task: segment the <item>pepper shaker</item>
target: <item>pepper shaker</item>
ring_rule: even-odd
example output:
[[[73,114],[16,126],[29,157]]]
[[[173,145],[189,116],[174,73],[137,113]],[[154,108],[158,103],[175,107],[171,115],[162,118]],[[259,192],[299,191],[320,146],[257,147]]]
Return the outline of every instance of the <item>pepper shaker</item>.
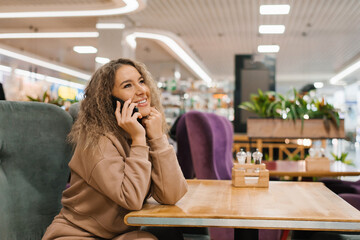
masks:
[[[261,160],[263,155],[262,154],[258,149],[255,150],[257,151],[253,153],[253,157],[255,165],[256,164],[261,164]]]

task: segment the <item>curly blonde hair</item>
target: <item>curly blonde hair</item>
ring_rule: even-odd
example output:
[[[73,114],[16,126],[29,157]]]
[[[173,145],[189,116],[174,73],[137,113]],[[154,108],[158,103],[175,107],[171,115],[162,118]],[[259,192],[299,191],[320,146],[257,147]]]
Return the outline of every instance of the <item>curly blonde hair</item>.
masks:
[[[115,83],[115,79],[116,71],[121,67],[125,65],[130,65],[137,69],[137,70],[144,79],[145,83],[150,88],[151,106],[155,107],[163,116],[163,129],[164,133],[167,133],[167,128],[163,108],[160,99],[160,93],[151,75],[146,68],[144,64],[133,60],[121,58],[119,59],[113,60],[99,68],[93,75],[85,90],[84,98],[81,102],[78,117],[72,128],[72,129],[68,136],[69,141],[75,145],[82,139],[85,148],[90,148],[98,143],[98,139],[106,133],[110,133],[119,139],[129,138],[129,136],[123,129],[118,126],[114,112],[113,105],[111,97],[113,88]]]

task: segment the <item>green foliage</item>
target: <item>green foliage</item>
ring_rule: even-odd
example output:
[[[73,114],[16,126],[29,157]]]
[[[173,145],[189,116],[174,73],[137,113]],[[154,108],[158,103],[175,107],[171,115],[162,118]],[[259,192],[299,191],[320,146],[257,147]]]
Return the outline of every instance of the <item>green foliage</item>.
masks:
[[[294,154],[296,155],[290,156],[287,158],[292,161],[296,161],[301,160],[301,158],[299,154]]]
[[[348,154],[347,152],[344,152],[339,155],[341,156],[335,155],[337,154],[331,153],[331,154],[334,158],[335,161],[339,161],[349,165],[353,165],[354,167],[354,163],[352,162],[353,161],[345,158],[349,155]]]
[[[250,102],[244,102],[239,105],[239,107],[245,110],[255,113],[261,117],[268,118],[280,118],[280,112],[278,111],[281,107],[280,102],[276,99],[277,93],[270,91],[263,93],[262,90],[258,89],[258,94],[251,94],[250,97]]]
[[[50,95],[47,91],[45,91],[41,99],[40,97],[34,98],[30,96],[27,96],[27,98],[31,101],[39,102],[43,102],[57,105],[58,106],[63,106],[66,101],[72,103],[78,102],[78,100],[66,100],[60,97],[55,98],[57,99],[52,99]]]
[[[302,95],[297,92],[296,89],[293,89],[291,98],[286,97],[278,93],[271,91],[263,92],[258,88],[258,94],[251,94],[250,101],[243,102],[239,106],[239,108],[252,112],[263,118],[280,118],[289,119],[294,121],[299,119],[303,122],[306,119],[324,119],[325,128],[330,129],[330,121],[338,127],[340,126],[340,120],[338,112],[331,104],[325,103],[324,98],[320,99],[312,98],[309,93]]]

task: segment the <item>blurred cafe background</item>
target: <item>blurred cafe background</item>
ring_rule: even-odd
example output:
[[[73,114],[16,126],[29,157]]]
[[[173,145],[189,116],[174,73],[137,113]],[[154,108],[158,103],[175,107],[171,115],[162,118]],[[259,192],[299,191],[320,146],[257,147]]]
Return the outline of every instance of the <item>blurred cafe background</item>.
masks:
[[[360,167],[360,17],[360,0],[150,0],[59,0],[55,1],[39,0],[0,0],[0,81],[7,101],[37,101],[53,103],[67,111],[71,104],[81,101],[85,87],[92,74],[98,67],[112,59],[128,57],[145,63],[161,91],[167,122],[170,128],[179,116],[191,110],[214,113],[225,117],[233,123],[235,135],[245,144],[251,142],[246,133],[246,118],[260,116],[238,107],[242,103],[251,101],[251,94],[259,95],[259,91],[268,96],[281,96],[291,101],[301,94],[307,98],[333,107],[344,121],[345,138],[322,139],[320,143],[315,139],[281,139],[283,145],[292,143],[305,147],[304,154],[281,153],[275,149],[272,155],[264,148],[265,160],[289,159],[294,160],[305,158],[310,147],[318,144],[325,147],[325,155],[331,159],[347,152],[346,160],[350,164]],[[280,119],[290,118],[289,112],[293,109],[279,106]],[[313,106],[309,102],[308,109]]]

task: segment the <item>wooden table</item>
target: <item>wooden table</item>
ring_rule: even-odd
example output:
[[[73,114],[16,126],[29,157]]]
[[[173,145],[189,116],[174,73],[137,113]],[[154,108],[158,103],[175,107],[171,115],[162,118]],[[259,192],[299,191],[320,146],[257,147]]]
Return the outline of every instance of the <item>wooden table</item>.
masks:
[[[338,161],[332,161],[330,165],[330,171],[306,171],[305,164],[304,160],[295,161],[283,160],[278,160],[276,161],[268,161],[270,162],[264,161],[266,167],[269,171],[270,176],[280,176],[303,177],[327,177],[350,176],[360,176],[360,170],[348,165]]]
[[[308,182],[289,182],[271,181],[268,188],[236,188],[231,186],[231,181],[225,180],[188,180],[189,192],[175,205],[161,205],[151,198],[145,205],[142,210],[129,213],[125,218],[125,223],[134,226],[164,226],[227,227],[247,229],[281,229],[304,230],[343,231],[360,231],[360,212],[328,189],[322,183]]]

